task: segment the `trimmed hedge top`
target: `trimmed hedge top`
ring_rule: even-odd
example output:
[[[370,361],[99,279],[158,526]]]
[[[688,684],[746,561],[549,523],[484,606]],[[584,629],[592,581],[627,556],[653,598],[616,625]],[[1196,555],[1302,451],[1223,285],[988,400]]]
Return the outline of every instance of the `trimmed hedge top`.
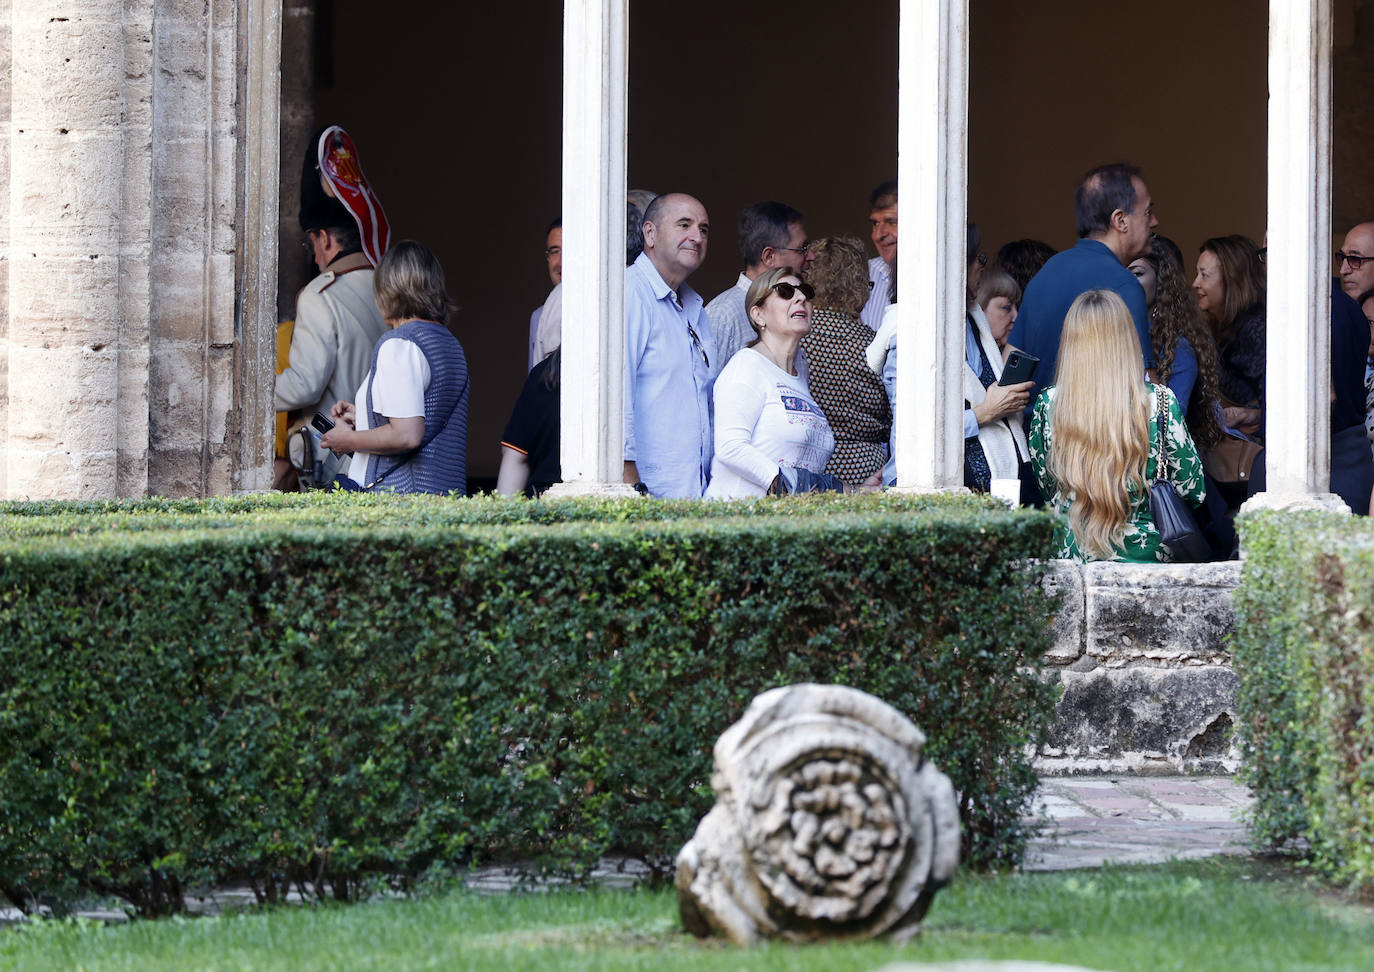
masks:
[[[0,550],[10,541],[95,535],[109,533],[223,530],[227,529],[289,531],[305,528],[372,531],[397,529],[609,523],[637,524],[670,522],[682,529],[701,521],[731,521],[762,517],[784,520],[874,522],[874,518],[908,514],[932,515],[963,527],[985,518],[1002,530],[1039,532],[1050,519],[1049,513],[1026,510],[1014,512],[986,496],[894,494],[847,496],[820,493],[724,503],[701,500],[546,498],[537,500],[484,496],[456,499],[426,495],[339,493],[269,494],[203,499],[151,499],[103,501],[0,501]]]

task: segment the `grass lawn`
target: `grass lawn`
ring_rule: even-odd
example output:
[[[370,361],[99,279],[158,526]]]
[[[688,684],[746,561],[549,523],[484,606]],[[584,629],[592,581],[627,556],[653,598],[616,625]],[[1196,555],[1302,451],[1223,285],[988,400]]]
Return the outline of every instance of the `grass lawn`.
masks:
[[[1374,969],[1374,911],[1310,884],[1281,867],[1242,859],[1224,858],[1162,866],[996,877],[963,876],[937,897],[921,938],[901,948],[875,943],[816,946],[770,945],[745,952],[718,940],[699,942],[679,930],[673,892],[557,892],[492,896],[458,892],[415,901],[257,911],[230,916],[107,926],[83,922],[44,922],[0,932],[0,969],[168,970],[203,969],[596,969],[707,970],[764,969],[871,970],[893,960],[1030,959],[1114,970],[1236,970]]]

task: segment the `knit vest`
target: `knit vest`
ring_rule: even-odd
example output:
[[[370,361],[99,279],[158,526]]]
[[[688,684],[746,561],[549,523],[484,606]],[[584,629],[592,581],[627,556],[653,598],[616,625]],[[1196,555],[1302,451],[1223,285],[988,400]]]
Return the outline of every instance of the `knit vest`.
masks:
[[[469,398],[469,377],[464,353],[458,341],[445,327],[430,321],[410,321],[386,333],[377,343],[373,351],[366,400],[370,428],[377,428],[388,420],[374,410],[372,390],[380,349],[387,340],[406,339],[417,345],[430,368],[430,381],[424,392],[425,422],[424,436],[418,450],[395,456],[370,456],[367,466],[366,484],[374,483],[380,477],[385,477],[378,489],[406,493],[423,492],[434,493],[465,492],[466,439]]]

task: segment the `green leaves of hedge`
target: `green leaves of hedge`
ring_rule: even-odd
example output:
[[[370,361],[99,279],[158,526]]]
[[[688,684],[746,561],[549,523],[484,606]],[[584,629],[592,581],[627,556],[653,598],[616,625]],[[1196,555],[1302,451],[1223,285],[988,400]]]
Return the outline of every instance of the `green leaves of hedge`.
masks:
[[[250,879],[266,900],[309,882],[345,898],[377,872],[416,878],[435,866],[521,858],[547,871],[583,875],[607,852],[633,853],[663,867],[710,807],[710,746],[759,691],[796,681],[845,683],[874,693],[908,713],[930,737],[929,753],[960,790],[969,861],[986,867],[1018,861],[1024,842],[1019,818],[1036,782],[1028,757],[1052,718],[1053,691],[1035,675],[1049,638],[1045,599],[1027,562],[1050,549],[1052,522],[1044,515],[1001,511],[984,500],[925,497],[793,498],[748,504],[476,500],[332,495],[102,504],[6,504],[0,514],[0,889],[18,904],[89,889],[123,896],[148,915],[179,909],[187,886],[234,877]]]
[[[1244,725],[1242,774],[1257,795],[1252,830],[1257,841],[1273,845],[1305,840],[1319,869],[1366,892],[1374,888],[1374,526],[1366,519],[1312,513],[1264,514],[1242,517],[1240,524],[1246,557],[1236,601],[1238,626],[1231,647],[1240,683],[1238,710]]]

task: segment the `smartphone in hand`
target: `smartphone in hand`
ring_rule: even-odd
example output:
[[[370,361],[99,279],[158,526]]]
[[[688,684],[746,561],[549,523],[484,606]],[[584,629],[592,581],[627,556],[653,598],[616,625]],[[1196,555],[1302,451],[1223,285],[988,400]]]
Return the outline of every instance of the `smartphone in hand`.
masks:
[[[1031,380],[1040,361],[1039,357],[1014,348],[1009,355],[998,383],[1004,386],[1017,384]]]

